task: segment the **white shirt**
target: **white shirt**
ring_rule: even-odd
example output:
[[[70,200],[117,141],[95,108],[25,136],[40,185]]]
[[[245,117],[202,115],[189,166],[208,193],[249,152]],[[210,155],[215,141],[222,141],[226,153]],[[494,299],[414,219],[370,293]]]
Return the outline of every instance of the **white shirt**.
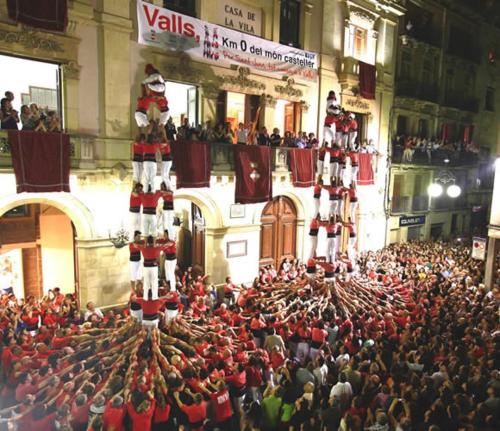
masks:
[[[353,393],[352,390],[351,384],[348,382],[343,383],[339,382],[333,386],[330,393],[330,399],[334,396],[338,399],[342,401],[350,401],[351,398]]]
[[[87,310],[84,315],[84,320],[87,321],[90,316],[95,315],[96,315],[101,319],[103,318],[103,314],[101,310],[97,308],[95,308],[94,311]]]
[[[244,128],[245,129],[238,129],[237,132],[237,142],[241,143],[245,143],[247,142],[248,130]]]

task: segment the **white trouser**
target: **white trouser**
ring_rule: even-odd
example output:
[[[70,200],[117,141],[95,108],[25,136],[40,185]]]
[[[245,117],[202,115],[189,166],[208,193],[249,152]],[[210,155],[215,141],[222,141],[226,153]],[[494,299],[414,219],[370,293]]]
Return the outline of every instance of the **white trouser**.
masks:
[[[130,227],[132,231],[132,238],[133,236],[133,232],[136,231],[141,231],[141,213],[129,212],[130,216]]]
[[[151,288],[152,292],[152,299],[154,300],[158,299],[158,269],[157,265],[152,267],[143,267],[144,280],[143,287],[143,299],[148,301],[148,293]]]
[[[302,342],[302,341],[297,344],[297,357],[301,363],[305,362],[308,356],[309,352],[309,344],[306,342]]]
[[[175,239],[174,226],[173,228],[174,215],[174,211],[172,210],[163,210],[162,214],[161,215],[162,218],[161,223],[163,230],[163,231],[168,230],[168,234],[170,239]]]
[[[318,242],[318,238],[317,235],[315,236],[310,236],[311,242],[311,246],[310,250],[309,259],[311,259],[315,256]]]
[[[162,161],[161,170],[161,174],[162,180],[165,184],[168,190],[172,190],[172,185],[170,179],[170,172],[172,165],[172,161]]]
[[[351,183],[354,183],[356,186],[357,184],[357,179],[359,168],[359,166],[351,166]]]
[[[165,319],[167,323],[172,320],[177,316],[179,312],[178,309],[174,310],[165,309]]]
[[[350,205],[350,215],[351,221],[353,224],[357,221],[355,219],[356,217],[356,211],[358,206],[358,202],[351,202]]]
[[[167,112],[161,112],[160,115],[160,122],[159,120],[160,125],[165,126],[167,123],[168,119],[170,116],[170,111],[165,111]]]
[[[130,280],[136,282],[134,281],[138,281],[142,279],[142,262],[140,261],[129,261],[130,273]]]
[[[320,198],[314,198],[314,212],[313,217],[316,217],[320,211]]]
[[[357,131],[352,131],[348,133],[349,139],[349,145],[351,150],[354,150],[355,146],[355,141],[357,137],[358,133]]]
[[[149,235],[156,236],[157,232],[157,218],[156,214],[143,214],[142,219],[143,217],[143,231],[144,235],[149,236]]]
[[[130,316],[139,321],[142,321],[143,311],[142,309],[138,310],[132,310],[131,308],[130,312]]]
[[[327,255],[326,257],[327,261],[334,263],[336,259],[335,252],[336,246],[335,244],[336,240],[336,236],[331,238],[327,238]]]
[[[135,119],[138,126],[139,127],[141,128],[146,127],[149,125],[149,121],[146,114],[142,112],[136,111],[135,114]]]
[[[335,200],[330,200],[330,204],[329,215],[337,215],[339,214],[340,200],[338,199],[333,199]]]
[[[323,175],[324,165],[324,160],[320,160],[319,156],[317,162],[317,174],[322,176]]]
[[[334,176],[341,179],[342,174],[342,170],[345,169],[345,165],[338,163],[337,165],[337,169],[334,175],[332,176]]]
[[[354,246],[356,241],[356,237],[350,237],[348,243],[348,256],[349,260],[354,263],[356,259],[356,251]]]
[[[338,234],[335,239],[334,248],[335,252],[335,256],[339,253],[341,241],[341,234]]]
[[[159,321],[159,319],[155,319],[153,320],[142,320],[142,325],[147,327],[150,328],[154,327],[158,327]]]
[[[146,161],[144,163],[143,161],[144,175],[144,180],[145,182],[144,187],[144,191],[147,192],[149,191],[154,192],[155,190],[155,179],[157,170],[157,166],[156,162]]]
[[[140,183],[142,182],[143,168],[143,162],[132,161],[133,175],[133,181],[136,183]]]
[[[336,127],[334,122],[331,126],[324,126],[323,131],[323,137],[325,141],[329,142],[333,142],[335,138],[336,132]]]
[[[337,177],[337,174],[339,170],[339,163],[335,161],[336,162],[330,162],[330,176],[333,177]]]
[[[348,149],[349,143],[349,134],[347,133],[343,133],[342,136],[342,145],[344,149]]]
[[[170,282],[170,286],[172,292],[176,290],[176,281],[175,272],[177,261],[177,259],[171,260],[165,259],[164,264],[164,269],[166,280]]]

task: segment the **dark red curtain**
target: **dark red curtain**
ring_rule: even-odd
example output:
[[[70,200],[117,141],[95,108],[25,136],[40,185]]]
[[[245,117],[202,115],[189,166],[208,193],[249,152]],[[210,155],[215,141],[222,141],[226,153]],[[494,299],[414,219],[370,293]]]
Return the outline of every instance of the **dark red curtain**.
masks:
[[[211,157],[210,144],[206,142],[194,141],[175,141],[172,143],[173,161],[177,182],[176,188],[194,188],[209,187],[210,183],[211,167]]]
[[[257,146],[249,145],[245,146],[239,145],[234,147],[235,172],[236,176],[235,193],[235,203],[248,204],[262,202],[266,202],[272,199],[272,180],[271,157],[271,148],[264,146]]]
[[[372,65],[359,61],[359,74],[360,94],[363,98],[368,99],[375,99],[376,77],[376,66]]]
[[[62,133],[21,131],[9,130],[8,135],[17,187],[17,192],[70,192],[69,180],[70,164],[70,140],[69,135]]]
[[[7,0],[7,5],[9,17],[13,20],[34,27],[52,31],[65,31],[68,22],[67,5],[67,0]]]
[[[309,149],[290,149],[288,152],[290,159],[290,164],[292,175],[293,186],[302,188],[314,186],[315,167],[314,158],[314,151]]]
[[[359,162],[358,179],[357,186],[374,185],[374,174],[372,166],[372,154],[360,153],[359,156]]]

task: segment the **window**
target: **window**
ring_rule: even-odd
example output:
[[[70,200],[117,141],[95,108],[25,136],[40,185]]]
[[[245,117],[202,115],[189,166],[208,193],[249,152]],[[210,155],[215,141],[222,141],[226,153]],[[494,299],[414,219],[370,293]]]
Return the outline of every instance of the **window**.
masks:
[[[407,122],[407,117],[402,115],[399,115],[397,118],[397,135],[406,135],[407,133],[407,126],[408,120]]]
[[[448,69],[446,73],[446,93],[449,94],[453,93],[455,85],[455,75],[453,70],[452,69]]]
[[[280,23],[280,43],[283,44],[299,48],[300,46],[299,40],[300,18],[300,0],[281,0]]]
[[[426,119],[419,119],[418,124],[418,135],[423,138],[427,138],[428,136],[428,120]]]
[[[164,7],[173,11],[189,16],[196,17],[196,0],[164,0]]]
[[[358,58],[363,58],[365,54],[366,50],[367,35],[367,31],[364,29],[360,29],[362,28],[355,27],[354,32],[354,48],[353,57]]]
[[[425,59],[423,64],[422,77],[422,82],[427,85],[433,84],[434,80],[434,63],[432,59]]]
[[[487,87],[486,92],[485,105],[485,109],[489,111],[495,111],[495,89],[492,87]]]
[[[407,51],[403,51],[401,55],[401,61],[400,74],[402,78],[410,78],[411,74],[412,62],[412,58],[411,53]]]

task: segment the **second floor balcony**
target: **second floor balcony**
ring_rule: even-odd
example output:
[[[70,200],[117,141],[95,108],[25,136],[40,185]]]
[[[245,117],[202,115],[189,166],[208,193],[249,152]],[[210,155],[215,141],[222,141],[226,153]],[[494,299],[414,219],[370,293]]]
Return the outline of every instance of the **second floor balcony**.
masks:
[[[444,98],[443,105],[445,106],[454,108],[470,112],[477,113],[479,109],[479,100],[474,97],[468,97],[460,93],[447,93]]]
[[[437,103],[439,95],[438,89],[436,85],[420,82],[414,80],[410,80],[402,78],[396,82],[396,90],[395,94],[396,96],[412,98]]]
[[[461,150],[450,151],[441,149],[431,150],[416,148],[409,150],[398,144],[392,144],[392,155],[391,160],[393,164],[425,165],[432,166],[442,166],[446,165],[451,166],[473,166],[477,164],[479,160],[479,155],[473,152]]]

